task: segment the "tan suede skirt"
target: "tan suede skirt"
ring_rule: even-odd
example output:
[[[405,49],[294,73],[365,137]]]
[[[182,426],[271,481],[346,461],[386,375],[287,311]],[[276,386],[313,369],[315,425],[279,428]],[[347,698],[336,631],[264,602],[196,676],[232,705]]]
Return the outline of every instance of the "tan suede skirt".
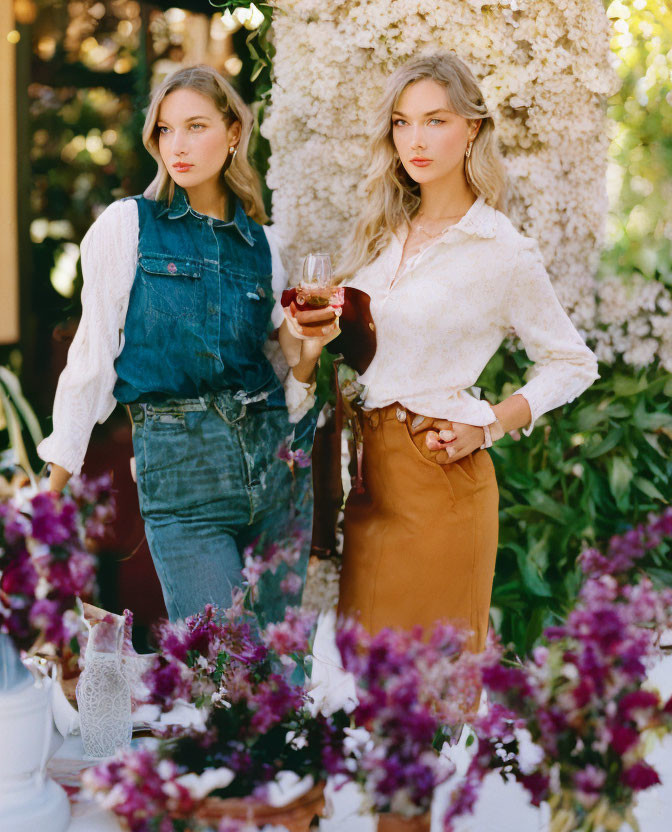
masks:
[[[371,633],[387,626],[411,628],[417,624],[429,629],[440,619],[471,630],[470,650],[482,650],[487,632],[498,537],[498,492],[494,467],[487,450],[479,450],[458,461],[440,465],[431,459],[431,453],[425,446],[425,433],[412,437],[409,426],[414,415],[397,404],[367,412],[362,419],[364,446],[363,474],[365,494],[350,494],[345,509],[343,562],[340,583],[339,614],[356,615]]]

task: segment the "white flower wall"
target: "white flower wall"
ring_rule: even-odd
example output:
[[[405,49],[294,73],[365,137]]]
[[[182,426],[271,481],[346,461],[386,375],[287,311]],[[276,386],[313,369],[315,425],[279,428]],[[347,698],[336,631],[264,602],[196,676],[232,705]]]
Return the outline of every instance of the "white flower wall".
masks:
[[[389,72],[411,56],[452,48],[478,76],[486,101],[495,116],[510,183],[508,214],[521,231],[538,239],[557,292],[579,329],[593,341],[605,361],[620,353],[632,364],[648,363],[657,352],[672,370],[672,336],[669,325],[670,294],[660,285],[623,287],[611,280],[598,287],[595,279],[607,206],[605,183],[607,139],[605,99],[619,87],[609,54],[610,27],[601,0],[506,0],[488,3],[477,0],[279,0],[274,18],[275,76],[272,103],[262,128],[273,148],[267,184],[274,190],[273,220],[287,243],[290,263],[294,270],[301,254],[317,249],[337,252],[345,232],[358,212],[358,187],[366,167],[370,117]],[[643,289],[645,305],[637,304]]]

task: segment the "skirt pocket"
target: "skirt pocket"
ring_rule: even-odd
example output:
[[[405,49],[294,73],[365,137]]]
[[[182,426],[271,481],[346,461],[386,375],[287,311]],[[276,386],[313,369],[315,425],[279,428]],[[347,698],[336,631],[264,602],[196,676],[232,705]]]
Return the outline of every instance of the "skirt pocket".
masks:
[[[442,464],[436,461],[436,452],[431,451],[426,444],[426,430],[416,434],[411,433],[411,422],[415,415],[409,412],[405,422],[399,425],[404,431],[409,442],[417,456],[424,462],[441,469],[452,480],[457,479],[469,484],[472,488],[469,492],[477,485],[478,478],[473,457],[478,451],[473,452],[455,461]],[[461,488],[457,488],[455,492],[456,499],[470,495]]]

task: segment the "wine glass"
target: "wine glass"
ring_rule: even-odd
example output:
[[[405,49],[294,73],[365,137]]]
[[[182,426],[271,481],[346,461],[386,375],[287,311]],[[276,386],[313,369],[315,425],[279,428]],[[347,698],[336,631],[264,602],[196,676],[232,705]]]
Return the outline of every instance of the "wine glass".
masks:
[[[323,308],[330,305],[336,308],[339,315],[344,299],[344,289],[334,284],[330,255],[326,253],[310,253],[304,258],[303,267],[303,279],[297,290],[297,305],[302,306],[307,306],[311,308]]]

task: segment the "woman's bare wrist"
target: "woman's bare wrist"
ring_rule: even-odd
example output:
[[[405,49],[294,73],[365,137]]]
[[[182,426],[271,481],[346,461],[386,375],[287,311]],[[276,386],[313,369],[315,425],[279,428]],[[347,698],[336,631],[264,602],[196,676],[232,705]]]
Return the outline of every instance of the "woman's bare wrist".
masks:
[[[302,383],[312,383],[314,379],[317,360],[314,361],[301,358],[295,366],[291,368],[290,372],[292,372],[296,380]]]
[[[51,463],[51,468],[49,478],[49,488],[51,491],[62,492],[72,475],[71,473],[61,466],[55,463]]]

